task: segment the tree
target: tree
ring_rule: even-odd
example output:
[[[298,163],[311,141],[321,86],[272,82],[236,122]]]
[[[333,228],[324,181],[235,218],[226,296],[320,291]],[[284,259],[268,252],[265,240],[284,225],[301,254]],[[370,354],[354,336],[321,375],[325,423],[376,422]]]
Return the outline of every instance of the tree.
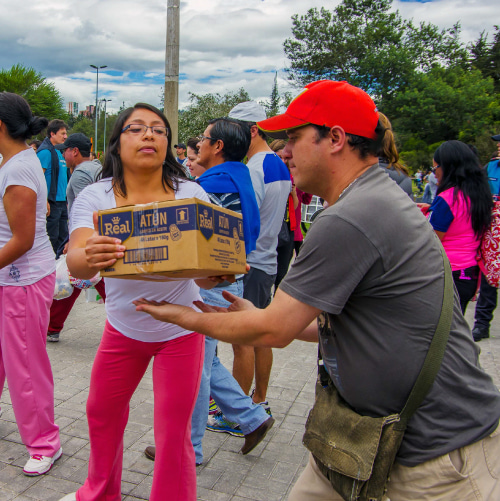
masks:
[[[318,79],[346,80],[351,84],[361,87],[382,102],[389,99],[398,91],[405,88],[416,71],[424,72],[436,65],[467,65],[467,50],[459,40],[460,28],[458,24],[449,29],[440,31],[436,26],[425,22],[415,27],[411,20],[403,20],[398,11],[390,12],[392,0],[344,0],[333,10],[311,8],[304,16],[293,15],[292,20],[292,37],[284,41],[284,50],[291,63],[289,70],[289,78],[301,86]]]
[[[471,57],[471,65],[482,73],[485,78],[491,77],[494,82],[496,91],[500,92],[500,26],[495,26],[496,33],[494,35],[492,42],[488,42],[488,35],[485,31],[481,32],[478,40],[469,45],[469,50]]]
[[[191,103],[186,110],[181,110],[179,114],[179,122],[178,126],[179,134],[179,141],[187,141],[188,138],[198,136],[203,133],[208,124],[209,120],[216,118],[227,116],[230,110],[237,104],[250,100],[249,94],[241,87],[237,93],[230,92],[223,95],[216,93],[208,93],[201,96],[190,92],[189,97]]]
[[[32,68],[27,68],[17,63],[10,70],[0,69],[0,91],[12,92],[20,95],[28,101],[34,115],[46,117],[47,119],[51,120],[56,118],[66,120],[68,116],[64,109],[63,99],[53,83],[46,81],[42,74],[36,71]]]
[[[448,140],[457,139],[467,143],[476,144],[479,138],[487,132],[492,135],[496,130],[495,125],[500,123],[500,100],[494,88],[493,79],[483,77],[478,69],[447,68],[435,67],[427,73],[414,74],[409,87],[395,96],[393,104],[397,118],[393,122],[394,128],[398,133],[403,151],[414,151],[416,142],[421,141],[420,147]],[[483,156],[487,153],[480,151]]]
[[[263,103],[266,110],[267,116],[270,117],[274,116],[278,114],[280,109],[280,99],[277,80],[277,72],[275,72],[275,76],[271,93],[269,103]]]

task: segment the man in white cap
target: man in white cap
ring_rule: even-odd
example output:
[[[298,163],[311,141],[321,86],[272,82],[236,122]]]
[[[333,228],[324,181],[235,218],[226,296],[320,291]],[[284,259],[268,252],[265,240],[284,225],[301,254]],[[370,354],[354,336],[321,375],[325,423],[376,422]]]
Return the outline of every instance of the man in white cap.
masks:
[[[248,255],[247,261],[251,268],[244,280],[244,298],[249,299],[257,308],[264,308],[269,304],[277,270],[277,239],[282,223],[291,186],[290,174],[285,164],[268,146],[265,134],[257,127],[256,122],[267,119],[264,108],[254,100],[238,104],[230,112],[228,117],[245,122],[251,127],[251,143],[247,155],[248,160],[247,165],[249,169],[260,213],[260,231],[255,250]],[[271,348],[255,348],[234,344],[233,374],[245,393],[249,393],[255,373],[255,390],[253,394],[253,402],[262,404],[270,415],[270,410],[267,401],[267,393],[273,357]]]

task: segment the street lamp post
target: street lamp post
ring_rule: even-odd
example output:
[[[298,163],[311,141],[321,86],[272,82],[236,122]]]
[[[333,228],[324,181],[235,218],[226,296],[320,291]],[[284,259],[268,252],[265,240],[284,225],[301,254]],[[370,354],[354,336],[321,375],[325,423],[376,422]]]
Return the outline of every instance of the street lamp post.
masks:
[[[95,115],[95,127],[94,148],[94,152],[97,152],[97,138],[98,116],[98,79],[99,69],[107,68],[107,65],[98,66],[94,65],[89,65],[93,68],[96,69],[97,74],[96,83],[96,94]]]
[[[106,116],[107,118],[106,106],[107,102],[113,101],[111,99],[107,99],[105,98],[101,100],[104,102],[104,130],[103,149],[104,155],[106,152]]]

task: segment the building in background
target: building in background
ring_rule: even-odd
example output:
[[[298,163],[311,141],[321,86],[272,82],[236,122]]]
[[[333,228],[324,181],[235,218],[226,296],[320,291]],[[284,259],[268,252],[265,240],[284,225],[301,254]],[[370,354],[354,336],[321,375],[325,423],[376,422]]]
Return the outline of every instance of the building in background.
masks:
[[[77,116],[78,114],[78,103],[76,102],[68,102],[67,107],[68,114],[72,116]]]

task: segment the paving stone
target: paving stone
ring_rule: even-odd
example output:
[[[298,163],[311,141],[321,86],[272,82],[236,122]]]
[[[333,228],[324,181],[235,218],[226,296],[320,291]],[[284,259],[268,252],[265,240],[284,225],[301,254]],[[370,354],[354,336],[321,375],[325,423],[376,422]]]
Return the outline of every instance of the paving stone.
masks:
[[[199,501],[284,501],[307,463],[309,455],[302,443],[305,420],[314,401],[317,346],[296,341],[283,350],[273,350],[274,362],[268,394],[268,398],[276,423],[261,444],[249,454],[244,456],[239,452],[244,440],[226,434],[206,432],[203,440],[204,464],[196,469]],[[67,321],[59,343],[48,344],[47,349],[53,367],[56,399],[55,416],[61,430],[61,438],[64,454],[48,474],[41,477],[25,477],[21,470],[28,457],[25,446],[21,443],[7,385],[1,395],[0,402],[3,414],[0,420],[0,501],[57,501],[67,493],[76,491],[86,480],[90,448],[85,408],[93,359],[102,334],[105,316],[103,306],[87,303],[80,297]],[[124,437],[125,450],[123,458],[122,501],[143,501],[149,498],[152,482],[154,463],[144,456],[144,448],[154,443],[153,420],[153,391],[151,363],[131,400],[129,420]],[[496,384],[500,386],[500,314],[492,326],[492,338],[481,341],[481,364],[492,377]],[[225,367],[232,368],[233,353],[231,345],[219,343],[219,356]],[[471,323],[474,309],[472,304],[465,318]]]

